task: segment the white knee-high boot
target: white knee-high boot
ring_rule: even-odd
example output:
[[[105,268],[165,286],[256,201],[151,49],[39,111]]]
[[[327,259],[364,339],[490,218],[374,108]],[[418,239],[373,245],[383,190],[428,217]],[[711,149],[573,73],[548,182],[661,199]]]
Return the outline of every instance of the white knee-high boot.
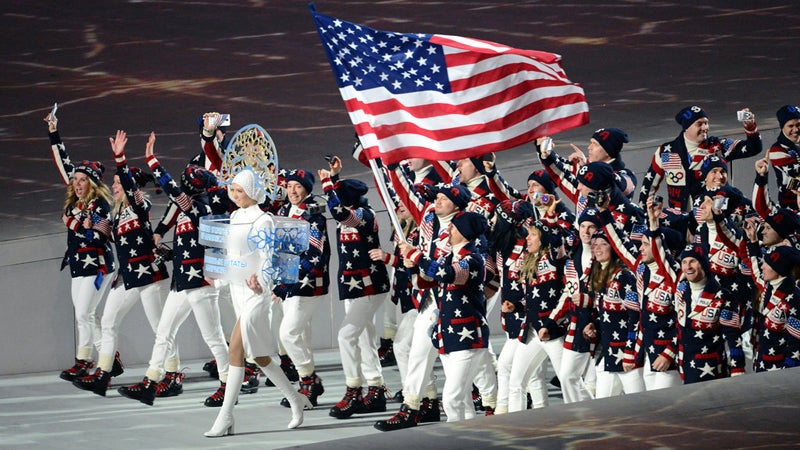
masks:
[[[234,421],[233,410],[238,398],[239,393],[244,377],[244,367],[230,365],[229,368],[225,391],[225,396],[223,403],[216,419],[211,429],[203,434],[207,437],[219,437],[234,433]]]
[[[287,428],[292,429],[296,428],[302,424],[303,420],[303,413],[305,408],[311,409],[313,406],[307,397],[297,392],[278,364],[272,361],[266,366],[261,367],[267,377],[272,381],[290,403],[292,414],[292,419]]]

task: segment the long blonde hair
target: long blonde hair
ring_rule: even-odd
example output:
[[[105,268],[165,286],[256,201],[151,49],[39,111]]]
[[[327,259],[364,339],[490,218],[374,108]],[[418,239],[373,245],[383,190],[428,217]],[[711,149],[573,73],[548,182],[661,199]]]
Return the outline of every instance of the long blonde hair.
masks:
[[[98,198],[102,198],[110,205],[114,205],[113,195],[107,185],[100,180],[97,184],[89,177],[89,190],[84,198],[79,198],[75,193],[72,180],[74,179],[70,177],[70,182],[66,190],[64,206],[65,209],[71,208],[80,201],[84,202],[84,207],[90,202]]]
[[[532,253],[526,251],[519,273],[522,280],[527,281],[534,281],[537,277],[538,262],[549,252],[549,245],[545,245],[541,244],[539,250]],[[528,229],[529,234],[534,232],[538,234],[541,240],[542,233],[540,229],[534,226],[529,226]]]

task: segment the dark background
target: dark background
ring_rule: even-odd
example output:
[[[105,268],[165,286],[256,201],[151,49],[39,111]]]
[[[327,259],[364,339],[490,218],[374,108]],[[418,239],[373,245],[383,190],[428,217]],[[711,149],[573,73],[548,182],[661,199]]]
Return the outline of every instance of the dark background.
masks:
[[[114,170],[107,137],[122,128],[129,133],[129,162],[142,166],[144,145],[150,130],[157,132],[156,153],[173,175],[200,149],[196,121],[204,111],[215,110],[232,114],[233,129],[255,122],[268,130],[276,143],[282,167],[321,168],[324,153],[348,154],[353,140],[352,130],[305,1],[124,2],[108,1],[47,2],[6,0],[0,4],[0,27],[4,34],[0,66],[0,225],[5,239],[64,231],[60,219],[64,190],[51,159],[44,118],[55,100],[59,103],[59,128],[72,159],[99,159],[106,163],[109,185]],[[751,2],[710,1],[688,5],[667,1],[614,3],[539,1],[467,1],[317,1],[318,12],[384,30],[462,35],[561,54],[568,77],[584,86],[590,107],[591,124],[556,136],[556,151],[567,155],[571,141],[584,147],[595,128],[613,126],[625,129],[632,139],[622,155],[630,167],[643,174],[657,144],[673,139],[680,130],[672,118],[681,107],[694,103],[702,105],[711,117],[712,135],[741,134],[734,112],[747,105],[755,111],[768,148],[776,136],[774,112],[783,104],[800,103],[797,99],[799,15],[795,2],[771,2],[760,8],[740,7]],[[499,168],[533,167],[533,158],[527,148],[499,154]],[[749,194],[753,163],[747,161],[737,166],[736,184]],[[345,175],[367,178],[366,169],[346,159]],[[165,197],[151,195],[158,207],[164,207]]]

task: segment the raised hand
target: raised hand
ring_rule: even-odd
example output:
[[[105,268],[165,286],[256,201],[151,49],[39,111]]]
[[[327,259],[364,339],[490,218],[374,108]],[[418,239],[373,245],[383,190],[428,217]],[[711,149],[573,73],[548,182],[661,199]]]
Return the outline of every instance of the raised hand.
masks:
[[[769,164],[767,158],[760,158],[762,159],[757,159],[755,162],[755,169],[758,175],[764,176],[768,175]]]
[[[145,150],[145,157],[148,158],[155,156],[154,153],[154,146],[156,138],[154,132],[151,132],[148,139]]]
[[[116,137],[110,137],[109,139],[114,157],[119,158],[124,156],[124,149],[127,142],[127,136],[125,131],[121,130],[117,130]]]

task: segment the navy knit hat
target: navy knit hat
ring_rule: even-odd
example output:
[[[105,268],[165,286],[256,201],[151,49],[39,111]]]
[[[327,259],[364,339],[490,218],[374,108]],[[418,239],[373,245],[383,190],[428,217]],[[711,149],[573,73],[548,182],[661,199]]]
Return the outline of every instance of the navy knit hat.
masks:
[[[786,122],[792,119],[800,119],[800,107],[796,106],[788,105],[783,105],[776,113],[780,128],[782,129]]]
[[[601,128],[594,132],[592,138],[598,141],[598,142],[611,158],[617,158],[622,150],[623,144],[629,142],[628,136],[624,131],[617,128]]]
[[[612,166],[604,162],[592,162],[582,166],[577,173],[577,178],[579,182],[591,189],[598,191],[603,191],[611,188],[615,186],[620,187],[624,184],[621,179],[615,172]]]
[[[105,170],[104,165],[99,161],[94,161],[84,160],[76,166],[75,165],[74,172],[81,172],[87,175],[95,184],[99,183],[102,179],[103,174]]]
[[[679,256],[679,260],[681,261],[686,258],[690,257],[695,259],[699,262],[705,273],[706,277],[710,277],[711,275],[710,266],[708,258],[708,248],[706,245],[698,243],[694,243],[686,246]]]
[[[766,254],[763,259],[765,263],[769,265],[775,272],[784,277],[790,276],[794,267],[800,265],[800,252],[792,246],[784,245],[774,246],[771,251]]]
[[[466,239],[472,241],[485,233],[488,228],[488,223],[483,215],[471,212],[459,211],[453,218],[451,223]]]
[[[676,122],[681,125],[684,131],[687,129],[699,119],[707,116],[705,112],[701,107],[695,105],[683,108],[675,117]]]
[[[213,173],[202,167],[193,164],[187,166],[184,170],[181,177],[181,189],[189,195],[203,194],[207,189],[217,186],[217,178]]]
[[[728,165],[725,159],[719,156],[715,155],[709,155],[703,162],[701,168],[702,179],[705,179],[709,172],[715,168],[721,168],[727,173],[729,172]]]
[[[467,207],[471,198],[471,194],[466,186],[458,184],[458,185],[445,184],[437,187],[437,193],[441,193],[453,202],[458,208],[463,209]]]
[[[527,181],[534,181],[543,186],[548,193],[556,194],[556,185],[552,179],[546,171],[542,169],[539,169],[532,172],[527,179]]]
[[[664,246],[669,252],[670,254],[674,255],[685,246],[685,233],[682,233],[674,229],[662,226],[657,229],[662,237],[662,242]],[[647,230],[644,234],[647,236],[652,238],[653,232]]]
[[[590,222],[594,224],[598,229],[603,228],[603,224],[600,218],[599,211],[595,208],[586,208],[580,215],[578,219],[578,225],[584,222]]]
[[[768,215],[765,220],[777,233],[783,239],[796,232],[800,231],[800,218],[796,212],[786,208],[779,208]]]
[[[287,172],[285,178],[287,183],[290,181],[294,181],[300,183],[310,195],[311,191],[312,193],[314,182],[315,184],[315,178],[312,172],[307,170],[301,169],[295,169]]]
[[[368,187],[363,181],[355,179],[345,179],[337,182],[334,186],[336,193],[344,206],[354,206],[359,204],[362,198],[368,191]]]
[[[540,234],[540,240],[542,248],[550,245],[555,240],[553,234],[552,230],[549,226],[538,220],[530,221],[529,226],[534,227],[539,230]]]
[[[485,175],[486,173],[485,166],[483,165],[484,161],[489,162],[495,162],[495,157],[494,153],[488,153],[477,157],[471,157],[469,158],[479,173]]]

